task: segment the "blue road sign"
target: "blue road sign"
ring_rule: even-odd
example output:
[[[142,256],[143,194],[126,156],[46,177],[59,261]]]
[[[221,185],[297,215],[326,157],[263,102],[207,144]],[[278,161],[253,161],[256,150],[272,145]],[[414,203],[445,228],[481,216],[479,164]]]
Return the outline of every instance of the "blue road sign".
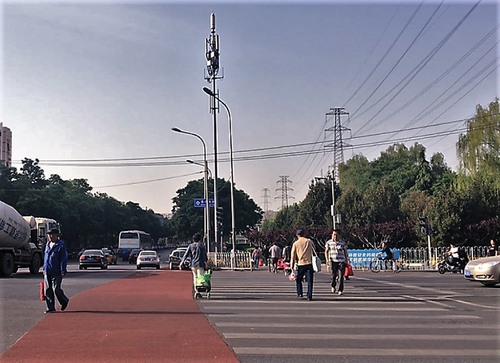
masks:
[[[206,207],[206,200],[203,198],[195,198],[194,201],[194,207]]]
[[[206,200],[203,198],[195,198],[194,201],[194,207],[206,207]],[[209,199],[209,207],[214,207],[214,201],[213,199]]]

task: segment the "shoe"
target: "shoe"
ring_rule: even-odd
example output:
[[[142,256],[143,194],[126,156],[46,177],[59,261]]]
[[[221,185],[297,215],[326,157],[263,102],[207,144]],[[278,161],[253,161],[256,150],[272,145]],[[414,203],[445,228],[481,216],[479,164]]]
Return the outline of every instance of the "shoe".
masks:
[[[339,290],[338,295],[342,295],[343,293],[344,292],[340,291]]]
[[[331,291],[332,293],[336,293],[337,292],[335,288],[333,287],[332,286]]]
[[[311,298],[306,299],[309,301],[310,301],[314,300]]]
[[[303,295],[297,295],[297,298],[303,298]]]
[[[69,300],[67,301],[63,304],[61,306],[61,311],[65,311],[68,305],[69,301]]]
[[[49,309],[47,310],[43,313],[47,314],[55,312],[57,310],[51,310]]]

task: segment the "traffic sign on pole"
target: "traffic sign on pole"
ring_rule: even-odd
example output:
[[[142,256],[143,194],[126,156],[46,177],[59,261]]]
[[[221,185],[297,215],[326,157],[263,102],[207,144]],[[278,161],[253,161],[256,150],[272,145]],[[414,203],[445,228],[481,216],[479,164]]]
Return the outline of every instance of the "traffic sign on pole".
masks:
[[[194,207],[206,207],[206,200],[203,198],[195,198],[194,201]]]

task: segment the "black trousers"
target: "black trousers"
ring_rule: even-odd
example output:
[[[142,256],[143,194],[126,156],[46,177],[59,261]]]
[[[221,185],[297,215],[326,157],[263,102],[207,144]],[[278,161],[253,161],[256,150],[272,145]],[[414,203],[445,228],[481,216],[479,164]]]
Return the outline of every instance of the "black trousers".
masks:
[[[346,266],[344,262],[338,262],[330,261],[331,281],[331,287],[341,292],[345,291],[344,290],[344,282],[345,270]],[[338,284],[338,289],[337,288],[337,282]]]

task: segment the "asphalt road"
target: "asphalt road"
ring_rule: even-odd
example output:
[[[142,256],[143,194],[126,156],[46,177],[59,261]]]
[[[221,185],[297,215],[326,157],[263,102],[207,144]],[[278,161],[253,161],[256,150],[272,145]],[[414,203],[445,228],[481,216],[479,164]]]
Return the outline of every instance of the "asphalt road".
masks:
[[[215,273],[212,279],[213,288],[210,300],[200,300],[198,304],[211,323],[243,363],[270,362],[452,362],[500,362],[500,287],[487,288],[477,283],[471,283],[458,274],[439,275],[435,272],[403,272],[399,274],[385,273],[358,272],[347,282],[344,295],[340,296],[331,294],[328,273],[316,273],[313,302],[295,297],[294,283],[287,280],[283,275],[260,271],[251,273],[239,272]]]
[[[9,278],[0,278],[0,329],[1,333],[0,350],[0,355],[8,349],[23,335],[45,317],[43,313],[46,308],[45,302],[39,299],[40,284],[43,279],[42,274],[34,275],[30,274],[27,269],[23,268]],[[110,265],[106,271],[95,268],[89,268],[85,270],[79,270],[77,260],[69,260],[68,265],[68,274],[63,281],[63,289],[68,298],[95,287],[129,275],[137,271],[136,266],[123,262],[119,259],[117,265]],[[168,264],[168,255],[172,249],[157,251],[161,258],[162,268],[166,268]]]
[[[477,283],[470,283],[461,276],[452,274],[440,275],[434,272],[403,272],[399,274],[359,272],[347,283],[344,296],[333,295],[330,291],[328,274],[324,272],[315,275],[314,301],[295,298],[294,284],[282,274],[273,274],[261,269],[254,272],[217,271],[213,274],[211,299],[198,300],[198,306],[241,362],[352,362],[499,362],[500,356],[500,287],[487,288]],[[8,279],[0,279],[2,343],[0,354],[7,350],[18,339],[44,317],[45,304],[38,299],[40,276],[36,277],[27,273],[19,273]],[[140,271],[123,262],[106,270],[92,269],[79,271],[76,264],[71,266],[69,274],[62,284],[69,298],[81,292]]]

